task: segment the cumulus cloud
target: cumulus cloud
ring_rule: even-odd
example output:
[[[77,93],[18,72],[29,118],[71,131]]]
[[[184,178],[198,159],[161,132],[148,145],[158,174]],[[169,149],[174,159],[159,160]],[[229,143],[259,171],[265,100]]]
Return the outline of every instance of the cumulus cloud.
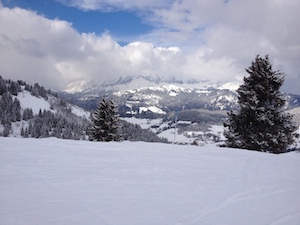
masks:
[[[212,50],[203,57],[210,62],[222,61],[230,62],[227,69],[233,69],[232,77],[235,70],[242,76],[247,74],[242,72],[244,68],[249,66],[256,54],[264,55],[269,54],[275,69],[285,72],[286,76],[285,90],[299,93],[299,88],[297,81],[300,77],[300,67],[298,63],[300,59],[300,26],[297,24],[300,19],[299,8],[300,10],[300,2],[296,0],[286,1],[280,0],[272,1],[270,0],[266,1],[252,0],[254,1],[240,0],[219,1],[217,0],[208,1],[202,0],[193,1],[176,1],[168,8],[162,8],[154,11],[155,17],[151,18],[155,23],[160,24],[161,31],[155,30],[149,37],[155,41],[167,37],[161,33],[165,30],[169,41],[177,43],[183,48],[201,48],[205,47]],[[224,64],[215,64],[215,66],[221,66]]]
[[[128,75],[146,75],[173,76],[218,81],[240,80],[245,75],[244,68],[248,67],[257,54],[264,55],[268,54],[275,69],[279,69],[286,74],[285,91],[300,93],[298,82],[300,75],[300,26],[298,26],[300,4],[299,0],[268,0],[264,1],[232,0],[227,1],[213,0],[191,0],[187,1],[171,0],[147,0],[143,1],[135,0],[122,1],[118,0],[57,0],[64,4],[84,10],[116,11],[123,10],[135,11],[147,22],[151,24],[154,28],[151,32],[131,40],[129,44],[124,46],[119,45],[109,33],[104,33],[100,35],[79,33],[66,21],[48,19],[34,12],[18,8],[11,9],[0,7],[0,59],[2,63],[0,72],[4,77],[7,73],[13,78],[21,79],[38,82],[51,87],[57,87],[79,78],[91,79],[102,81]]]
[[[8,75],[12,78],[25,79],[32,81],[48,84],[53,87],[59,82],[61,81],[61,75],[58,70],[55,69],[55,65],[62,60],[75,58],[80,59],[81,55],[76,49],[82,41],[80,36],[76,31],[71,28],[70,24],[64,21],[54,20],[52,21],[47,19],[32,12],[18,8],[10,9],[1,7],[0,10],[0,55],[1,67],[0,71],[3,76]]]
[[[65,21],[57,20],[49,20],[33,12],[18,8],[11,9],[5,8],[0,8],[0,59],[2,63],[0,70],[2,75],[9,74],[10,78],[17,79],[21,79],[31,82],[38,82],[49,87],[56,87],[81,78],[102,81],[128,75],[153,75],[178,76],[183,76],[185,73],[174,66],[174,62],[179,67],[183,67],[187,60],[186,57],[178,47],[155,47],[153,44],[144,42],[132,42],[125,46],[121,46],[112,39],[108,32],[101,35],[91,34],[80,34],[72,28],[71,24]]]

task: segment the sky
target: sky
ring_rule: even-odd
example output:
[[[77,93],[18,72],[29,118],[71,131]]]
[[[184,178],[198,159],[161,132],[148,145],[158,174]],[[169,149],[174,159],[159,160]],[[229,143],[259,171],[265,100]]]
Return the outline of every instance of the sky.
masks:
[[[0,75],[6,79],[20,79],[30,83],[38,82],[48,88],[60,89],[71,82],[79,80],[93,80],[97,82],[109,81],[126,76],[150,75],[162,77],[175,77],[185,79],[209,80],[215,82],[223,82],[242,81],[243,77],[249,75],[244,71],[258,55],[264,56],[268,54],[274,69],[285,73],[285,82],[282,90],[291,93],[300,94],[300,25],[300,0],[294,0],[173,0],[29,0],[0,0]]]

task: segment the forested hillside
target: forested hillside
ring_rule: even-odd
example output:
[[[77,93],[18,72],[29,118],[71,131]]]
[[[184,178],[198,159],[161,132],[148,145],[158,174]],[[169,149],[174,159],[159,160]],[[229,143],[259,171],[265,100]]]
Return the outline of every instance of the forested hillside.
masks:
[[[77,140],[82,139],[86,139],[89,124],[88,113],[73,106],[63,99],[59,97],[54,93],[37,84],[31,85],[27,84],[23,81],[16,81],[6,80],[0,77],[0,117],[1,121],[0,130],[0,136],[18,136],[39,138],[50,137],[54,137],[66,139],[73,139]],[[80,113],[83,115],[76,115]]]
[[[90,122],[90,112],[86,111],[81,108],[70,103],[65,99],[60,97],[54,92],[46,89],[38,84],[30,85],[23,81],[19,80],[18,81],[6,80],[0,76],[0,136],[8,137],[9,136],[29,138],[27,137],[38,138],[55,137],[65,139],[84,140],[88,139]],[[167,140],[159,137],[150,130],[141,129],[140,126],[131,124],[125,121],[120,121],[120,128],[122,136],[122,140],[155,142],[167,142]]]

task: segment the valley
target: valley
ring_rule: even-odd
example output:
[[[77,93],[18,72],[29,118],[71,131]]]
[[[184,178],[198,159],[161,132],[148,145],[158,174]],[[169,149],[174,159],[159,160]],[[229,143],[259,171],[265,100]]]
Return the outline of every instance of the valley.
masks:
[[[235,83],[228,83],[224,84],[205,81],[170,79],[169,80],[143,76],[136,77],[126,77],[110,83],[106,82],[101,84],[85,82],[74,83],[62,91],[49,91],[37,84],[31,85],[27,84],[23,81],[14,82],[1,78],[2,92],[4,95],[6,88],[12,95],[2,97],[3,107],[8,104],[16,104],[20,116],[16,119],[16,108],[12,106],[2,112],[2,123],[0,127],[1,136],[45,137],[55,137],[67,139],[88,139],[88,131],[90,114],[97,106],[103,96],[110,98],[117,104],[124,140],[139,141],[162,142],[199,145],[224,141],[223,124],[228,117],[227,113],[231,110],[238,110],[238,102],[236,90],[239,86]],[[284,109],[295,115],[295,122],[299,124],[299,116],[300,96],[285,93],[287,102]],[[32,117],[24,116],[28,109],[32,110]]]
[[[94,109],[102,97],[105,96],[114,100],[118,106],[120,117],[125,120],[132,123],[141,125],[144,129],[149,129],[161,137],[167,138],[169,142],[176,142],[182,144],[201,144],[205,143],[218,142],[223,140],[222,131],[223,127],[223,123],[227,118],[227,112],[231,110],[238,110],[238,102],[236,90],[239,86],[237,82],[231,83],[215,83],[207,81],[193,80],[184,80],[176,78],[162,79],[157,77],[145,76],[119,78],[115,81],[98,84],[95,82],[87,82],[82,80],[68,85],[60,95],[66,98],[70,101],[88,110]],[[300,96],[285,93],[286,103],[285,109],[295,114],[293,109],[299,108],[300,104]]]

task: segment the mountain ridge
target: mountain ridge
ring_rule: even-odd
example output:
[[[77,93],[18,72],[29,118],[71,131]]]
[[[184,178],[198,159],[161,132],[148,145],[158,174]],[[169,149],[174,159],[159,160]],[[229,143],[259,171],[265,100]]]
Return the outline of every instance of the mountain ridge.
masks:
[[[92,81],[85,81],[81,80],[71,84],[60,93],[68,98],[72,98],[75,103],[88,109],[94,109],[99,98],[106,96],[112,98],[117,102],[121,109],[120,113],[124,116],[131,116],[140,114],[146,111],[152,113],[165,114],[175,110],[176,108],[195,109],[224,110],[237,110],[239,106],[236,91],[241,84],[237,82],[229,82],[225,83],[195,80],[186,80],[174,77],[168,78],[161,78],[157,76],[129,76],[112,81],[107,81],[103,83],[99,83]],[[287,102],[286,109],[290,109],[295,107],[300,106],[300,95],[285,94]]]
[[[161,78],[157,76],[148,76],[140,75],[138,76],[131,76],[121,77],[117,79],[103,82],[98,82],[94,80],[88,80],[82,79],[76,80],[72,82],[66,86],[61,88],[61,91],[72,94],[81,93],[93,93],[99,91],[122,91],[140,88],[145,87],[161,85],[166,85],[171,84],[185,87],[196,88],[196,87],[201,88],[215,88],[224,85],[217,82],[211,82],[207,80],[186,79],[176,78],[178,77]]]

